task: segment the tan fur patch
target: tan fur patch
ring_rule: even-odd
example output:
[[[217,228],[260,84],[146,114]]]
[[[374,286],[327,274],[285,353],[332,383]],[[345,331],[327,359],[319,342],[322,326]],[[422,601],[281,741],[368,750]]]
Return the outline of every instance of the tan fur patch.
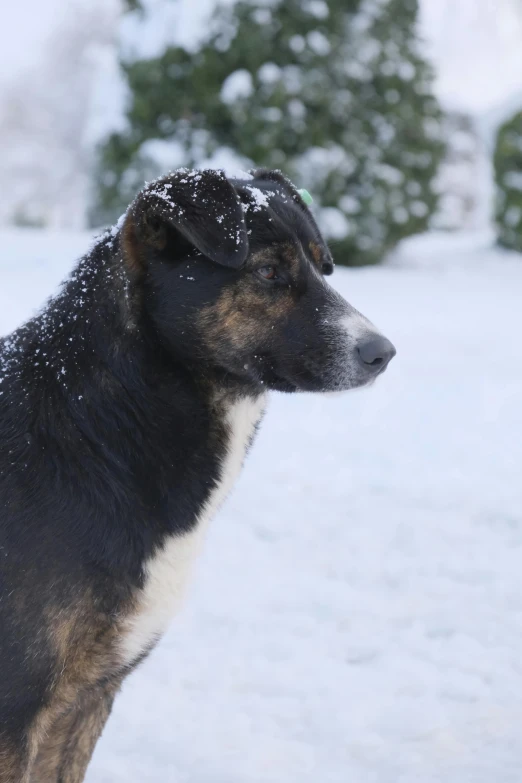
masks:
[[[124,609],[117,621],[98,609],[90,594],[86,594],[69,609],[48,607],[45,619],[48,638],[56,655],[55,679],[51,685],[46,706],[40,711],[29,732],[29,759],[35,759],[29,783],[55,783],[80,783],[97,740],[109,715],[113,699],[126,672],[122,666],[118,654],[121,622],[127,613]]]
[[[227,346],[235,352],[248,351],[269,339],[274,329],[289,316],[295,303],[291,290],[281,291],[276,297],[247,277],[241,279],[235,286],[225,289],[214,303],[202,309],[199,319],[204,341],[217,358]],[[298,249],[290,244],[279,246],[277,254],[273,248],[258,252],[249,259],[248,266],[253,269],[266,265],[277,265],[277,259],[283,254],[285,266],[293,275],[297,276],[300,262]]]
[[[42,741],[31,772],[30,783],[58,782],[63,783],[82,783],[95,746],[110,714],[114,698],[119,686],[119,682],[98,687],[77,699],[76,703],[67,710],[58,714],[49,729],[47,735]]]
[[[322,252],[320,247],[314,242],[309,242],[309,249],[313,259],[316,265],[320,266],[322,262]]]
[[[301,252],[299,248],[291,243],[283,245],[282,251],[285,261],[294,278],[298,278],[301,262]]]
[[[0,781],[3,783],[28,783],[29,779],[29,766],[30,760],[28,754],[21,749],[17,748],[10,742],[4,738],[0,737]]]
[[[237,349],[242,347],[246,349],[254,347],[259,341],[262,334],[268,335],[274,325],[286,318],[294,305],[290,294],[274,299],[243,283],[239,283],[235,288],[226,289],[214,303],[201,310],[200,321],[207,345],[217,352],[224,342]]]
[[[90,594],[86,594],[75,603],[74,607],[65,611],[50,607],[47,614],[48,631],[51,643],[56,652],[58,663],[58,675],[57,690],[61,690],[65,703],[69,701],[66,694],[68,684],[73,689],[81,685],[88,686],[96,683],[116,666],[117,662],[113,651],[118,633],[118,629],[110,617],[98,610]]]
[[[123,258],[129,272],[134,279],[141,277],[144,271],[144,261],[140,244],[137,235],[136,228],[133,216],[129,214],[125,220],[120,237],[120,245],[122,252]]]

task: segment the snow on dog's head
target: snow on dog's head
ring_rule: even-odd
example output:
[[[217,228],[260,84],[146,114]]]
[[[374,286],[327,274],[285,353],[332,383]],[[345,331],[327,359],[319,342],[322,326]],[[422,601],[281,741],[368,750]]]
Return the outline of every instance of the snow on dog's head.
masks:
[[[226,382],[241,382],[252,387],[287,391],[329,391],[351,389],[368,383],[383,371],[395,353],[394,346],[326,282],[325,277],[333,272],[333,260],[310,211],[292,184],[279,172],[259,170],[242,179],[228,179],[222,171],[179,171],[146,186],[129,209],[121,231],[120,243],[131,276],[143,289],[142,302],[164,345],[180,360]]]

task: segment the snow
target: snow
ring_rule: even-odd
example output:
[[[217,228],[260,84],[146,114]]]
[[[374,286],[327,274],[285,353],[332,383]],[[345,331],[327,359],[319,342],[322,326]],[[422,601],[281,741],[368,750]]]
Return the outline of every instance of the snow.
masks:
[[[151,161],[160,171],[164,172],[171,171],[183,165],[186,159],[186,152],[182,144],[178,140],[150,139],[141,144],[140,153],[143,158]]]
[[[319,19],[324,19],[328,17],[330,12],[327,3],[322,0],[307,0],[309,1],[304,3],[304,7],[307,12]]]
[[[519,782],[522,757],[519,734],[522,706],[520,554],[522,546],[522,438],[522,368],[519,360],[521,259],[492,249],[490,234],[421,237],[405,242],[387,266],[350,271],[337,268],[332,283],[395,342],[399,354],[373,389],[337,396],[274,396],[240,482],[213,524],[185,608],[155,652],[126,682],[87,775],[87,783],[175,781],[179,783],[410,783]],[[1,232],[0,334],[8,331],[40,305],[92,239],[89,235],[17,231]]]
[[[258,79],[263,83],[268,84],[272,84],[276,83],[280,80],[281,76],[281,68],[274,63],[270,62],[265,62],[259,69],[257,73]]]
[[[207,35],[211,18],[217,4],[217,0],[200,0],[196,3],[192,0],[178,0],[174,3],[163,0],[142,0],[143,12],[139,11],[126,14],[121,23],[120,40],[125,58],[149,59],[160,56],[168,45],[180,45],[193,52]],[[234,0],[222,0],[228,5]]]
[[[258,188],[250,185],[244,187],[249,192],[252,202],[251,207],[254,212],[258,212],[265,208],[269,206],[269,198],[270,192],[264,192]]]
[[[506,173],[503,177],[503,183],[509,188],[513,190],[522,191],[522,172],[516,171]]]
[[[316,30],[307,34],[307,41],[311,49],[319,56],[325,56],[329,54],[331,50],[331,44],[324,34]]]
[[[334,207],[324,207],[319,210],[318,216],[320,220],[325,237],[329,240],[343,239],[351,233],[351,228],[350,223],[341,210]]]
[[[254,178],[248,171],[251,164],[247,159],[241,156],[229,147],[218,147],[210,157],[202,159],[198,167],[202,169],[210,168],[223,170],[226,176],[232,178],[244,179],[248,180]]]
[[[296,53],[300,53],[304,50],[305,46],[305,39],[300,35],[293,35],[289,40],[289,44],[291,49]]]
[[[250,72],[245,69],[238,69],[227,77],[223,83],[221,90],[220,96],[223,102],[233,104],[236,100],[249,97],[253,91],[253,81]]]

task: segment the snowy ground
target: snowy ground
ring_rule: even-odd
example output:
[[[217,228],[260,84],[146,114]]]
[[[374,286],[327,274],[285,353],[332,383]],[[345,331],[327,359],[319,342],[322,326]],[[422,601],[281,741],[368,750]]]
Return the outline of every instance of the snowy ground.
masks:
[[[349,272],[338,270],[333,280],[350,301],[376,322],[397,345],[398,357],[374,389],[340,397],[275,397],[239,485],[214,523],[185,609],[157,650],[127,682],[92,763],[88,783],[436,783],[519,783],[521,778],[522,668],[522,413],[521,312],[522,260],[487,249],[487,238],[425,238],[408,242],[390,267]],[[11,328],[48,294],[87,242],[87,236],[2,232],[0,334]]]

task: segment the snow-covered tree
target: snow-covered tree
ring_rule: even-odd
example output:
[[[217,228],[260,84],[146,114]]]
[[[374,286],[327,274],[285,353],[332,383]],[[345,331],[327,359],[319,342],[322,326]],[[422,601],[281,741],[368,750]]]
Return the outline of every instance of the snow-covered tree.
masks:
[[[127,60],[123,65],[131,98],[127,114],[128,130],[111,135],[102,149],[99,174],[99,197],[93,212],[93,223],[115,218],[145,179],[171,167],[223,161],[232,155],[244,166],[261,165],[283,169],[297,184],[310,190],[316,198],[318,219],[327,237],[335,243],[338,262],[348,264],[375,263],[403,237],[426,229],[438,200],[432,185],[443,151],[440,110],[432,92],[432,71],[420,54],[416,32],[418,0],[286,0],[241,0],[233,5],[218,7],[206,37],[196,51],[170,45],[158,58]]]
[[[522,110],[500,127],[497,137],[494,155],[494,161],[496,188],[496,223],[498,240],[501,245],[517,251],[522,252]]]

